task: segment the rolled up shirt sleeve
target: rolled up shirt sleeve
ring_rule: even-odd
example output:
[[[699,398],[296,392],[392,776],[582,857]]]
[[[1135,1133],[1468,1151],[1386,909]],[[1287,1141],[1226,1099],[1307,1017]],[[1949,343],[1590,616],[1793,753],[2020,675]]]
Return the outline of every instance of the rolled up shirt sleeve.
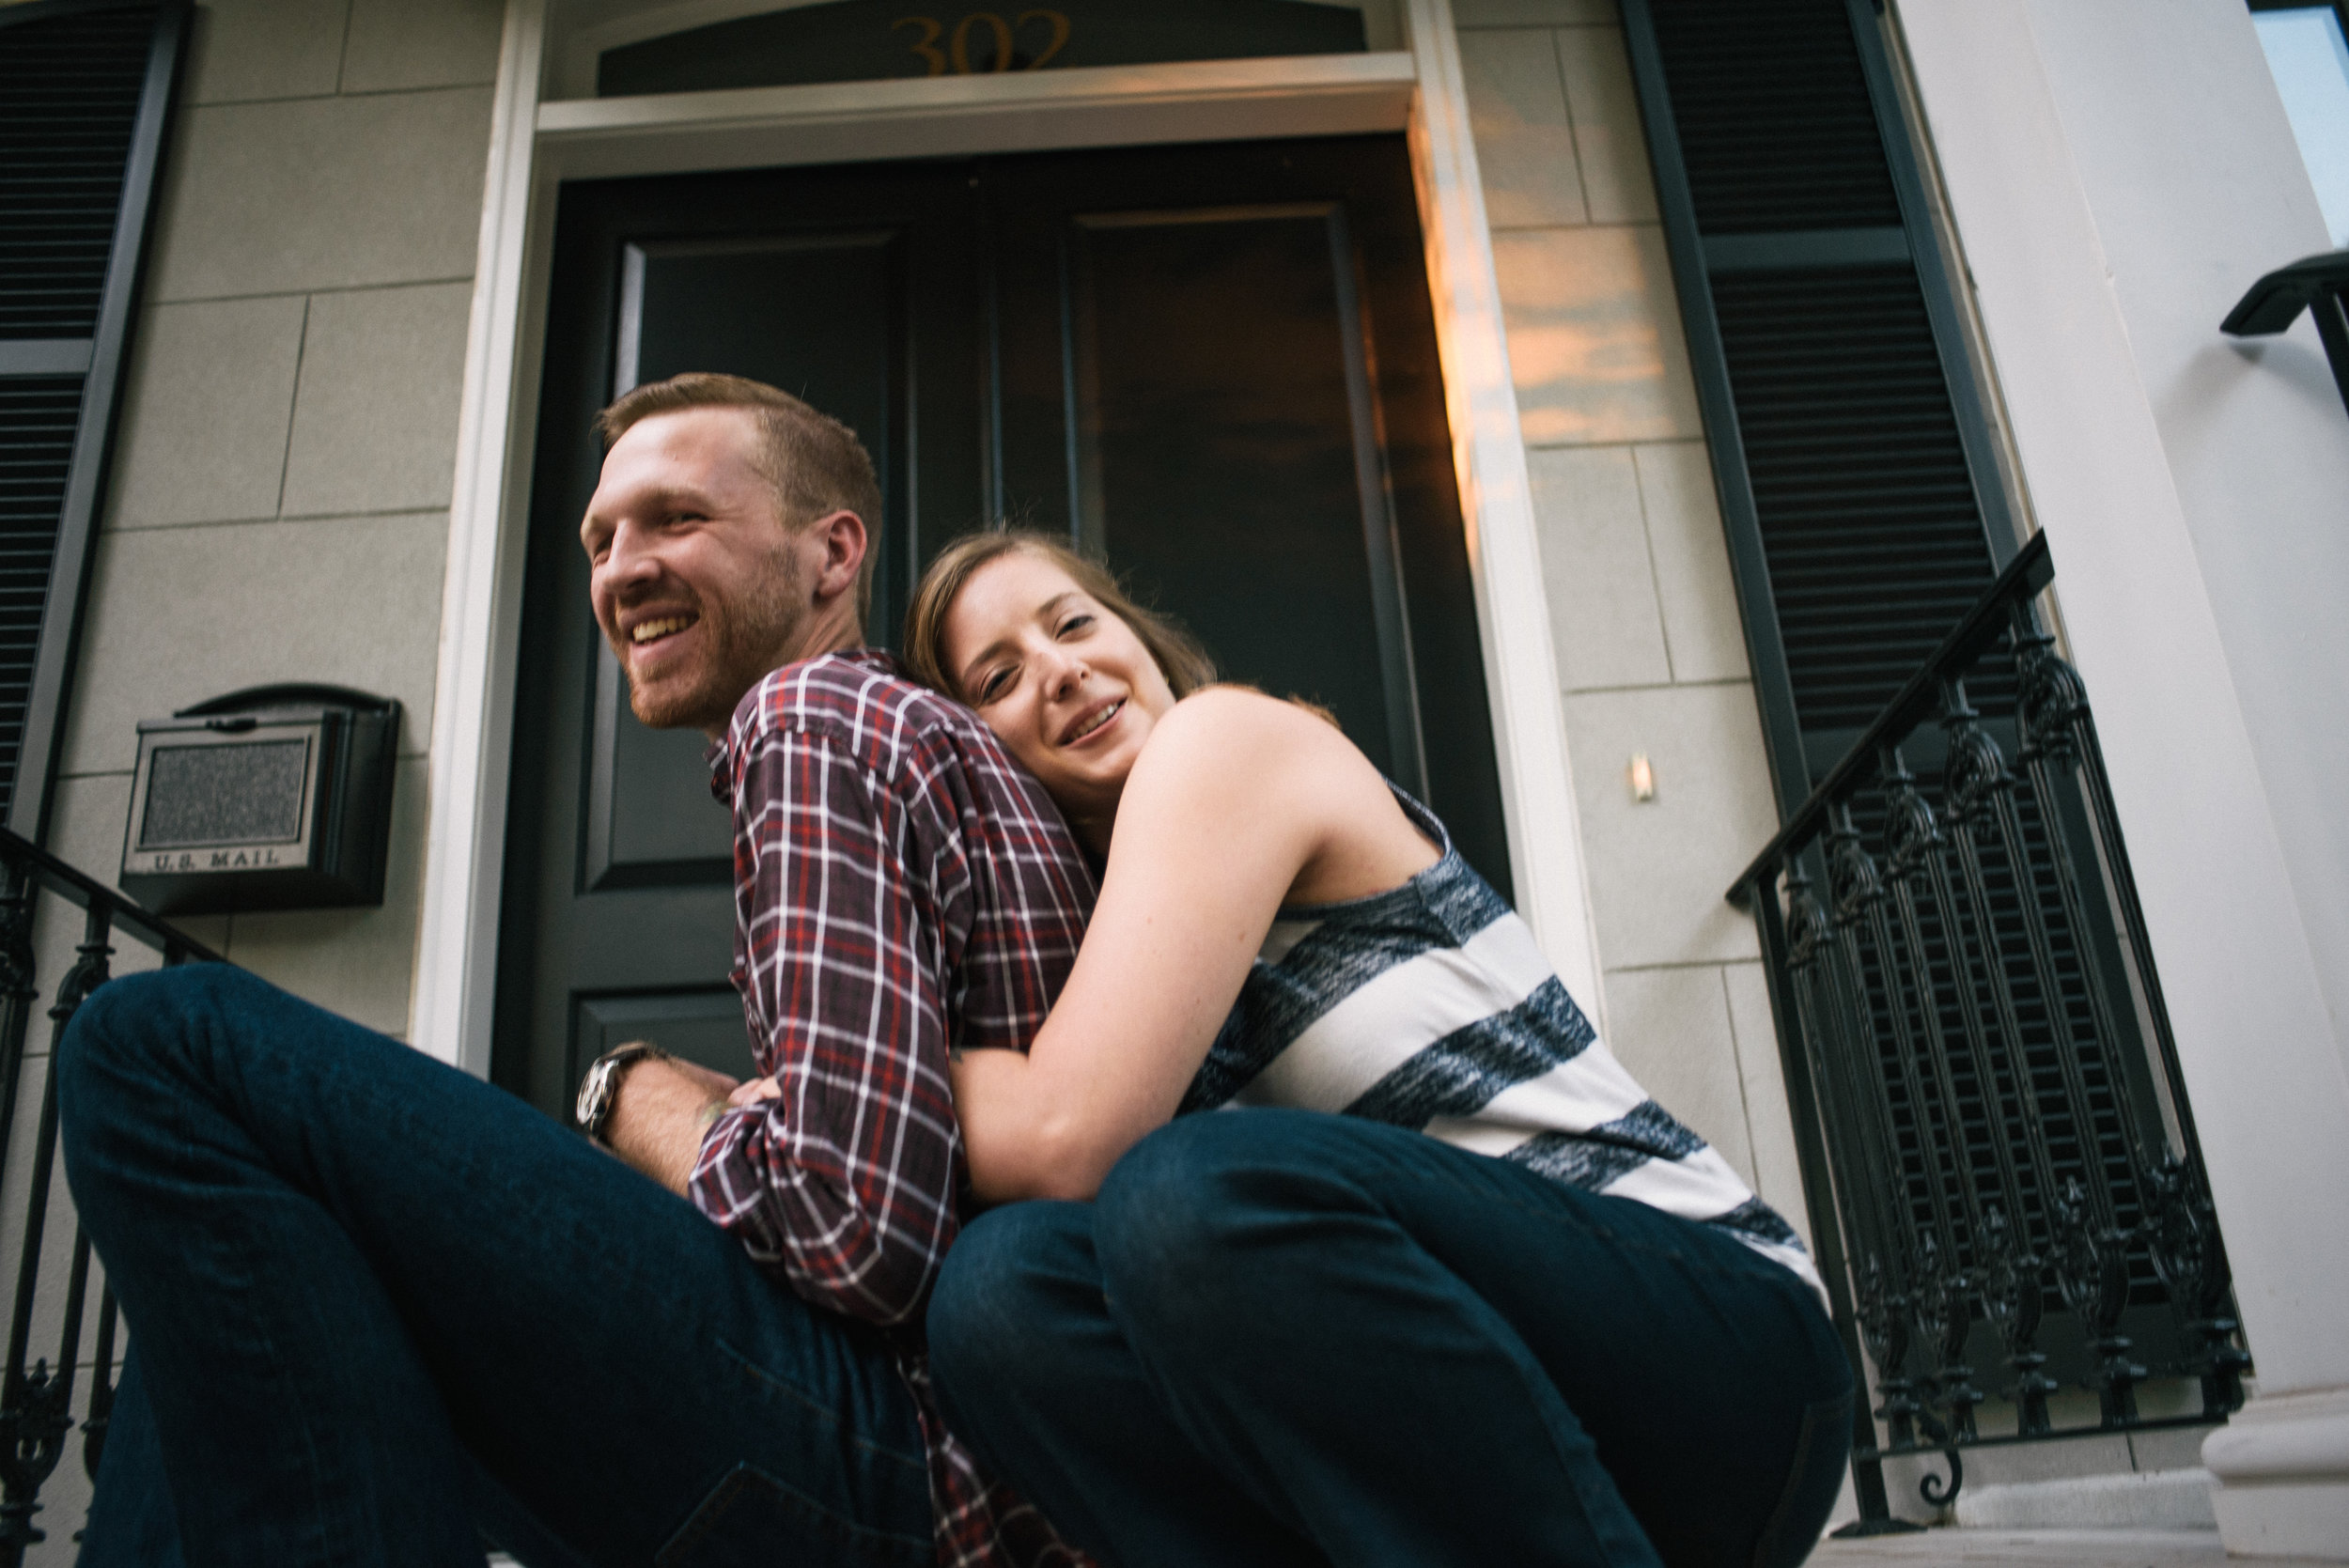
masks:
[[[970,867],[956,812],[926,790],[895,788],[822,728],[775,727],[752,720],[733,736],[738,947],[736,970],[760,1073],[775,1078],[778,1096],[726,1112],[708,1130],[689,1188],[692,1202],[808,1301],[864,1320],[894,1326],[918,1314],[956,1230],[961,1145],[946,1071],[950,1001],[940,989],[970,927]]]

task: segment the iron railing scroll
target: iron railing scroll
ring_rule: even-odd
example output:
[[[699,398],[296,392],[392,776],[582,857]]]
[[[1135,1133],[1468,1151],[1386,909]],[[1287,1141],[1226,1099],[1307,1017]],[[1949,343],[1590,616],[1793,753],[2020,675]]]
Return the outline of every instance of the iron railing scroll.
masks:
[[[2240,1405],[2248,1358],[2240,1346],[2223,1247],[2085,688],[2043,626],[2034,601],[2054,576],[2044,536],[2034,537],[1735,884],[1729,897],[1755,913],[1773,996],[1818,1257],[1854,1366],[1874,1371],[1873,1408],[1855,1417],[1859,1533],[1892,1529],[1881,1467],[1889,1455],[1941,1452],[1950,1477],[1926,1474],[1920,1491],[1936,1507],[1954,1499],[1966,1448],[2223,1420]],[[2199,1412],[2140,1417],[2137,1390],[2153,1376],[2201,1378]],[[2049,1402],[2068,1387],[2095,1392],[2095,1423],[2059,1422]],[[1983,1407],[2000,1401],[1996,1431]]]
[[[34,1518],[42,1510],[41,1493],[70,1447],[77,1380],[89,1379],[80,1426],[86,1469],[95,1475],[113,1400],[118,1314],[111,1289],[100,1286],[93,1344],[85,1339],[92,1265],[90,1243],[75,1224],[62,1300],[42,1274],[58,1172],[55,1048],[79,1004],[109,978],[116,941],[124,939],[151,950],[163,964],[220,960],[219,955],[14,833],[0,829],[0,1168],[27,1188],[5,1365],[0,1367],[0,1568],[19,1568],[28,1548],[47,1538]],[[80,940],[44,1006],[36,945],[36,917],[70,916],[79,908]],[[30,1150],[10,1145],[22,1094],[39,1096]],[[46,1054],[28,1051],[38,1012],[48,1019]]]

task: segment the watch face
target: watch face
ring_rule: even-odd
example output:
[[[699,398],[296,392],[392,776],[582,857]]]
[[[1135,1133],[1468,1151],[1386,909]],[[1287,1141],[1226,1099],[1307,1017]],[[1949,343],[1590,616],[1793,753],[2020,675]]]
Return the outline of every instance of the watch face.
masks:
[[[603,1109],[614,1063],[607,1060],[596,1063],[583,1082],[575,1106],[575,1121],[581,1127],[592,1131]]]

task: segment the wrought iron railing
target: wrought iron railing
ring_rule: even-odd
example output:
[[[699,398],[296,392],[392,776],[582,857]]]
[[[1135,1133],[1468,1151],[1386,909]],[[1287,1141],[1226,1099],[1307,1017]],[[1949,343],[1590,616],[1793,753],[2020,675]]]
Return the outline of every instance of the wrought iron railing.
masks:
[[[23,1203],[8,1212],[18,1260],[5,1365],[0,1367],[0,1568],[16,1568],[47,1533],[35,1523],[42,1493],[68,1452],[75,1427],[78,1391],[84,1465],[95,1476],[114,1395],[119,1320],[113,1293],[101,1283],[93,1323],[88,1308],[92,1275],[91,1247],[73,1219],[58,1170],[56,1076],[52,1069],[57,1043],[79,1004],[110,976],[115,939],[124,938],[148,948],[165,964],[221,960],[211,950],[13,833],[0,830],[0,1167]],[[29,1150],[13,1140],[25,1097],[37,1095],[38,1112]],[[79,941],[44,967],[42,949],[62,947],[59,919],[69,925],[79,908]],[[66,1225],[73,1234],[60,1295],[52,1243]],[[45,1011],[49,1025],[44,1048],[32,1049],[36,1015]],[[62,969],[42,1008],[42,968]]]
[[[1865,1534],[1891,1528],[1881,1462],[1891,1455],[1941,1452],[1951,1472],[1920,1483],[1929,1505],[1953,1501],[1967,1448],[2222,1420],[2240,1405],[2248,1357],[2239,1345],[2225,1260],[2161,993],[2085,691],[2034,607],[2054,574],[2043,536],[2030,542],[1735,884],[1729,896],[1757,917],[1797,1127],[1813,1239],[1854,1366],[1874,1374],[1873,1399],[1855,1415],[1855,1475]],[[2139,1415],[2137,1389],[2154,1376],[2200,1377],[2201,1410],[2149,1420]],[[2059,1425],[2049,1400],[2068,1385],[2097,1394],[2094,1425]],[[2014,1413],[1994,1431],[1982,1406],[2000,1398]]]

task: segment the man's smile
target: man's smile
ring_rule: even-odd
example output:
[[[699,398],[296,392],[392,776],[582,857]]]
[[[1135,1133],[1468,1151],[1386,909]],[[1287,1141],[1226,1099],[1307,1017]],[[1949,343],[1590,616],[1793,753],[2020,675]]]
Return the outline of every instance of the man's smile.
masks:
[[[630,640],[636,644],[645,644],[682,631],[699,617],[690,614],[679,614],[647,620],[636,624],[630,632]]]

